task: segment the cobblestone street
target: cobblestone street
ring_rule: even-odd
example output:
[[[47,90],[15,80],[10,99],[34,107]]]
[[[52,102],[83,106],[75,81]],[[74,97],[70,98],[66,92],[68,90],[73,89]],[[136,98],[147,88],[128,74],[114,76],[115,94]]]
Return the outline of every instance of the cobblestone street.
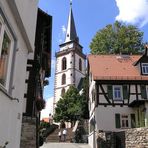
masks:
[[[69,143],[46,143],[41,147],[39,148],[89,148],[91,147],[87,144],[83,144]]]

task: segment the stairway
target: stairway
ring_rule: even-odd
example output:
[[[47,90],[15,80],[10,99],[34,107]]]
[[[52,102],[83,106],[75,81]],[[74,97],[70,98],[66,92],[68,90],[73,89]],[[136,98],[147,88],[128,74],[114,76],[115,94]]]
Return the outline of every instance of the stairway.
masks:
[[[58,129],[54,129],[56,130],[53,132],[46,138],[46,142],[59,142],[59,140],[58,133],[60,129],[56,128]],[[72,128],[67,128],[67,132],[66,143],[72,142],[71,141],[71,140],[73,136]],[[63,132],[63,129],[62,130]],[[63,139],[63,138],[62,137],[62,139]]]

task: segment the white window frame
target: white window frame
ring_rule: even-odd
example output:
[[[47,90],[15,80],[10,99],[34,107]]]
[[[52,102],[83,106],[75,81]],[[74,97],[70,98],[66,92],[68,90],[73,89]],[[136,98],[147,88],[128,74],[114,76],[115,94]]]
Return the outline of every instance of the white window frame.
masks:
[[[120,114],[120,118],[121,128],[129,128],[129,115],[127,114]],[[126,126],[126,122],[128,122],[128,126]],[[122,123],[123,123],[122,121],[124,121],[124,126],[125,125],[124,127]],[[128,118],[125,117],[126,115],[127,117]]]
[[[123,99],[123,95],[122,86],[118,85],[114,85],[113,88],[113,100],[116,101],[122,101]],[[120,94],[121,96],[117,98],[116,96],[115,98],[115,89],[118,88],[120,89]]]
[[[142,74],[148,74],[148,63],[142,63]],[[144,73],[144,71],[145,71],[145,72]]]
[[[8,91],[9,89],[9,85],[11,72],[11,68],[12,58],[14,46],[14,39],[11,34],[7,25],[1,15],[0,16],[0,22],[2,26],[1,25],[0,36],[0,57],[1,55],[2,46],[4,34],[5,33],[5,31],[8,36],[11,42],[9,52],[8,62],[7,66],[6,81],[5,85],[4,85],[0,83],[0,86],[3,87]]]

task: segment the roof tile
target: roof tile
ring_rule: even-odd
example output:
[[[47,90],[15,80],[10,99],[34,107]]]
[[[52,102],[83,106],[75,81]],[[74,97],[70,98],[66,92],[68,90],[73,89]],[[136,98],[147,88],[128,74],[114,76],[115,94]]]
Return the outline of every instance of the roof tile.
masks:
[[[89,54],[88,59],[90,66],[90,70],[93,76],[93,79],[96,80],[132,80],[148,80],[148,76],[144,76],[140,75],[140,71],[139,71],[137,66],[134,66],[134,63],[140,59],[141,55],[90,55]]]

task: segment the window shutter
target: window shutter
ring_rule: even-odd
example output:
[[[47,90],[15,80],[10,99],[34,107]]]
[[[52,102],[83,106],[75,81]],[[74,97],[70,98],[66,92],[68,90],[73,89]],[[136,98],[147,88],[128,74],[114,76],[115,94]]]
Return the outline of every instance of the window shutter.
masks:
[[[129,90],[127,85],[123,85],[123,99],[129,99]]]
[[[147,98],[146,91],[146,86],[145,85],[141,85],[141,96],[144,100],[145,99]]]
[[[108,85],[107,88],[109,100],[110,99],[114,98],[113,97],[113,92],[112,85]]]
[[[135,114],[131,114],[131,128],[135,128],[136,127],[136,123]]]
[[[120,128],[121,127],[120,120],[120,114],[115,114],[115,120],[116,128]]]

